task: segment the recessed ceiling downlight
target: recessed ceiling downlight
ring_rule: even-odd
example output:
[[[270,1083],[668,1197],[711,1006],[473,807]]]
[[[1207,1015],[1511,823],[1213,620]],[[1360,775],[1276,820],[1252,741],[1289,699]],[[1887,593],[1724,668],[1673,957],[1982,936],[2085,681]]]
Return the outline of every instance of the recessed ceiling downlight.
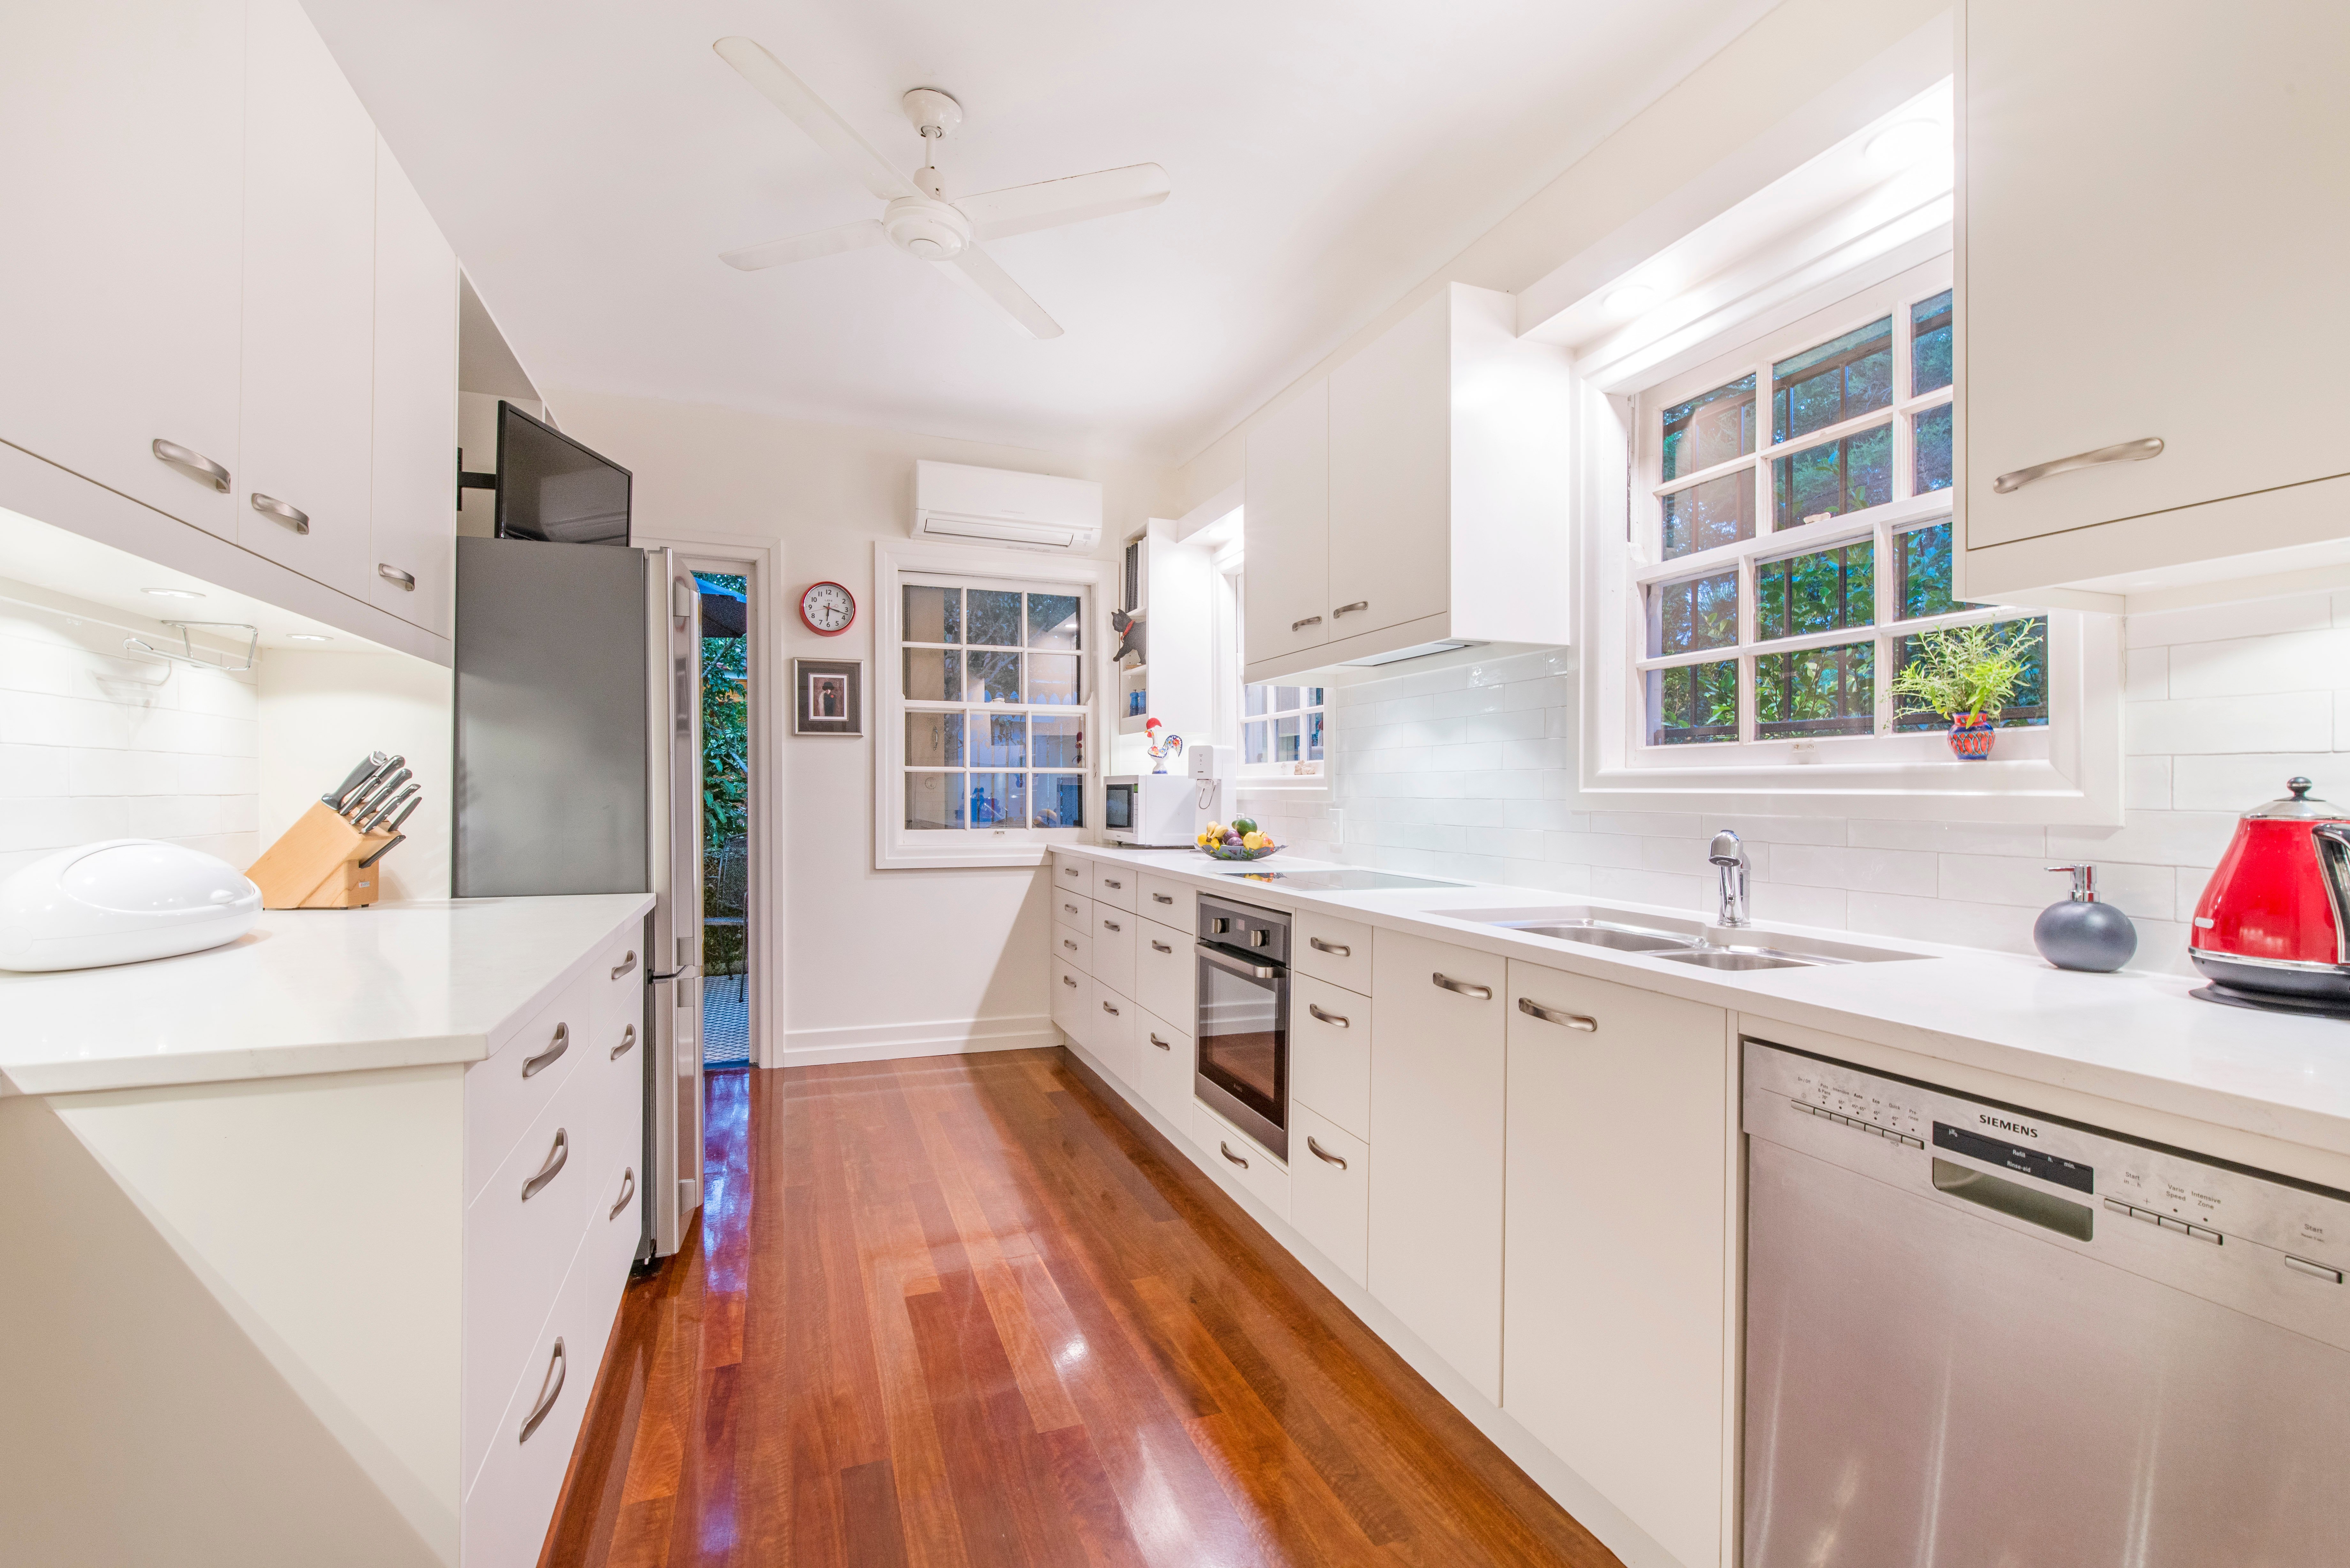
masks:
[[[150,587],[142,589],[143,593],[154,597],[174,599],[200,599],[205,596],[198,591],[174,587]]]
[[[288,640],[313,643],[322,643],[333,640],[329,635],[304,632],[287,633]]]
[[[1872,162],[1897,167],[1917,162],[1937,151],[1951,151],[1949,129],[1937,120],[1920,119],[1896,122],[1870,140],[1864,151]]]

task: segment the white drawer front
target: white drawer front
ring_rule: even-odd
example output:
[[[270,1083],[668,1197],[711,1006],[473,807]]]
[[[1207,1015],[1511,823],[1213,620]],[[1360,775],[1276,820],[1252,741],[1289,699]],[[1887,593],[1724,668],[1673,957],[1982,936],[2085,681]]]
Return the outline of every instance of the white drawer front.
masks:
[[[606,1053],[619,1041],[622,1029],[632,1025],[641,1033],[649,969],[640,929],[632,929],[609,943],[595,961],[588,978],[590,1028],[597,1042]]]
[[[1191,1116],[1195,1072],[1194,1036],[1143,1004],[1136,1032],[1140,1090],[1150,1108],[1159,1113],[1188,1143],[1195,1130]]]
[[[1145,919],[1137,930],[1135,996],[1147,1011],[1189,1033],[1195,1023],[1197,961],[1193,950],[1195,939],[1190,933]]]
[[[583,1243],[575,1250],[575,1270],[560,1278],[557,1304],[545,1318],[522,1360],[519,1377],[500,1386],[499,1407],[481,1464],[471,1475],[462,1511],[462,1560],[469,1565],[529,1564],[538,1560],[605,1347],[606,1336],[592,1331],[584,1320],[577,1271],[588,1267],[592,1247]],[[543,1405],[546,1412],[525,1439],[522,1428]]]
[[[1292,1049],[1290,1086],[1293,1103],[1303,1103],[1359,1138],[1369,1136],[1370,1074],[1373,1047],[1373,999],[1302,974],[1293,979],[1290,1037]]]
[[[1090,857],[1056,851],[1054,856],[1054,885],[1057,893],[1072,893],[1090,897],[1094,862]]]
[[[1139,919],[1132,912],[1097,905],[1090,970],[1096,979],[1122,995],[1132,996],[1135,992]]]
[[[1293,931],[1292,966],[1299,971],[1364,994],[1371,993],[1372,927],[1310,912],[1300,912],[1295,918]]]
[[[1136,910],[1150,920],[1178,929],[1191,940],[1197,930],[1197,892],[1191,885],[1152,873],[1141,873],[1139,878],[1139,896]]]
[[[1116,992],[1097,978],[1091,990],[1086,1024],[1079,1037],[1103,1066],[1114,1075],[1123,1087],[1132,1088],[1137,1085],[1138,1064],[1134,1055],[1141,1011],[1129,997]]]
[[[1357,1284],[1367,1284],[1367,1196],[1370,1147],[1317,1113],[1293,1101],[1291,1132],[1294,1160],[1291,1174],[1291,1220],[1302,1235]]]
[[[465,1192],[469,1204],[590,1052],[589,987],[576,981],[503,1043],[494,1054],[467,1069],[464,1086]]]
[[[1056,957],[1050,966],[1051,974],[1049,1012],[1052,1022],[1066,1034],[1082,1041],[1087,1015],[1091,1006],[1091,981],[1078,966]]]
[[[1087,895],[1057,887],[1052,891],[1053,912],[1055,923],[1089,935],[1094,926],[1095,901]]]
[[[1196,1099],[1191,1107],[1198,1147],[1193,1157],[1200,1166],[1230,1186],[1245,1190],[1284,1219],[1289,1213],[1290,1173],[1270,1155],[1231,1126]]]
[[[1088,974],[1093,973],[1094,964],[1093,939],[1089,932],[1057,925],[1053,929],[1050,937],[1052,956],[1055,962],[1066,962]]]
[[[592,1352],[583,1355],[583,1366],[591,1370],[600,1358],[614,1322],[641,1233],[643,1163],[639,1155],[630,1152],[608,1166],[602,1188],[591,1197],[587,1239],[578,1266],[583,1334],[594,1344]]]
[[[1091,893],[1098,903],[1130,912],[1137,910],[1139,873],[1128,866],[1106,861],[1095,862]]]

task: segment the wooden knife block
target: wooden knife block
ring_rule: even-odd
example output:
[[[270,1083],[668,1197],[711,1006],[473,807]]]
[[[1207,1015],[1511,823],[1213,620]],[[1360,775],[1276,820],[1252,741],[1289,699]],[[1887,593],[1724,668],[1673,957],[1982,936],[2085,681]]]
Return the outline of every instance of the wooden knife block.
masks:
[[[376,903],[380,890],[380,864],[362,869],[359,865],[394,839],[390,833],[362,833],[324,802],[315,803],[248,870],[245,876],[260,888],[266,909],[360,908]]]

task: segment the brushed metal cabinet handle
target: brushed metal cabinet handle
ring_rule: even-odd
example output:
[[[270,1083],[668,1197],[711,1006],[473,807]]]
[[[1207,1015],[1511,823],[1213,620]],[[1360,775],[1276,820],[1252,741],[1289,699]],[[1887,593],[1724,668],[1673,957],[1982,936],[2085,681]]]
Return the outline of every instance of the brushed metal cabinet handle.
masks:
[[[547,1158],[542,1168],[524,1184],[521,1190],[522,1200],[527,1201],[542,1190],[558,1175],[567,1163],[568,1150],[567,1129],[558,1127]]]
[[[634,1023],[625,1026],[623,1035],[619,1044],[613,1047],[609,1054],[609,1059],[617,1059],[634,1047],[637,1043],[637,1031]]]
[[[523,1076],[526,1078],[534,1075],[561,1057],[568,1049],[567,1023],[558,1023],[548,1048],[540,1054],[525,1059],[522,1064]]]
[[[1350,1022],[1347,1017],[1325,1012],[1316,1005],[1309,1002],[1307,1008],[1309,1014],[1317,1020],[1342,1029],[1350,1028]]]
[[[1523,996],[1517,999],[1518,1011],[1534,1018],[1580,1032],[1596,1033],[1597,1025],[1596,1019],[1546,1007]]]
[[[1105,919],[1102,923],[1107,929],[1122,932],[1122,926],[1114,921]]]
[[[1347,613],[1368,610],[1369,600],[1353,602],[1349,604],[1338,607],[1331,613],[1334,619]]]
[[[1074,952],[1077,950],[1077,946],[1072,939],[1062,939],[1062,945],[1067,950]]]
[[[628,951],[623,961],[610,970],[610,978],[616,980],[636,968],[639,961],[637,953],[632,950]]]
[[[1343,1170],[1348,1168],[1347,1161],[1343,1158],[1332,1154],[1321,1147],[1314,1137],[1310,1134],[1306,1141],[1309,1151],[1325,1162],[1336,1166]]]
[[[1155,901],[1171,906],[1175,901],[1172,896],[1154,892],[1151,896]]]
[[[567,1358],[563,1339],[558,1336],[554,1345],[547,1374],[543,1381],[541,1393],[532,1411],[520,1428],[519,1441],[527,1442],[552,1410],[561,1392],[567,1375]]]
[[[620,1196],[608,1212],[608,1221],[618,1217],[621,1211],[636,1197],[637,1186],[632,1167],[624,1168],[624,1187]]]
[[[1148,1035],[1150,1044],[1163,1050],[1171,1050],[1170,1044],[1158,1036],[1154,1032]]]
[[[1066,975],[1061,976],[1062,983],[1074,989],[1076,983],[1072,976]]]
[[[413,591],[416,586],[416,579],[412,574],[400,569],[384,563],[379,563],[377,569],[380,576],[408,591]]]
[[[1164,953],[1171,954],[1174,950],[1170,945],[1160,942],[1155,940],[1150,940],[1150,945],[1153,950]]]
[[[1478,1000],[1491,1000],[1493,994],[1491,988],[1450,979],[1440,971],[1432,974],[1432,981],[1438,987]]]
[[[2030,483],[2055,474],[2111,463],[2148,460],[2160,454],[2166,448],[2161,438],[2147,438],[2141,440],[2123,442],[2046,462],[1998,475],[1991,485],[1995,493],[2011,493]]]
[[[1072,904],[1065,903],[1063,907],[1065,910],[1074,915],[1081,913],[1077,907]]]
[[[1348,945],[1327,942],[1321,939],[1308,936],[1308,945],[1315,950],[1336,956],[1346,957],[1351,956],[1351,950]]]
[[[1292,622],[1292,631],[1300,630],[1305,626],[1322,623],[1323,618],[1320,614],[1297,620]]]
[[[1105,877],[1102,880],[1104,886],[1117,889],[1122,889],[1123,885],[1121,881],[1108,878]]]
[[[1077,867],[1074,866],[1063,867],[1064,874],[1075,877],[1080,877],[1083,871]]]
[[[307,513],[286,503],[259,493],[250,494],[250,505],[255,511],[289,525],[298,534],[307,535],[310,532],[310,519]]]
[[[1250,1162],[1245,1158],[1232,1153],[1227,1145],[1220,1140],[1219,1146],[1220,1151],[1227,1160],[1244,1168],[1248,1168]]]
[[[1118,1008],[1104,1001],[1100,1005],[1104,1012],[1113,1016],[1120,1015]]]
[[[203,454],[182,445],[159,438],[151,441],[151,450],[153,456],[168,464],[187,472],[209,483],[217,493],[227,493],[231,488],[231,475],[225,468]]]

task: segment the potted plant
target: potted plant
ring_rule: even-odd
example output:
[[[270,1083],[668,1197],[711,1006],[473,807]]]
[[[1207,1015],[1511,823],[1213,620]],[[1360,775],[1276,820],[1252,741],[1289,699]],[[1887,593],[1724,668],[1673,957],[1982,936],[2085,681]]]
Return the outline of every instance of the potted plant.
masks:
[[[2005,635],[1997,625],[1986,624],[1923,632],[1917,639],[1918,654],[1893,679],[1890,690],[1897,699],[1911,699],[1917,705],[1904,710],[1904,716],[1931,711],[1950,722],[1950,745],[1960,760],[1985,760],[1990,754],[1996,733],[1994,724],[2029,670],[2028,653],[2040,640],[2028,623]]]

